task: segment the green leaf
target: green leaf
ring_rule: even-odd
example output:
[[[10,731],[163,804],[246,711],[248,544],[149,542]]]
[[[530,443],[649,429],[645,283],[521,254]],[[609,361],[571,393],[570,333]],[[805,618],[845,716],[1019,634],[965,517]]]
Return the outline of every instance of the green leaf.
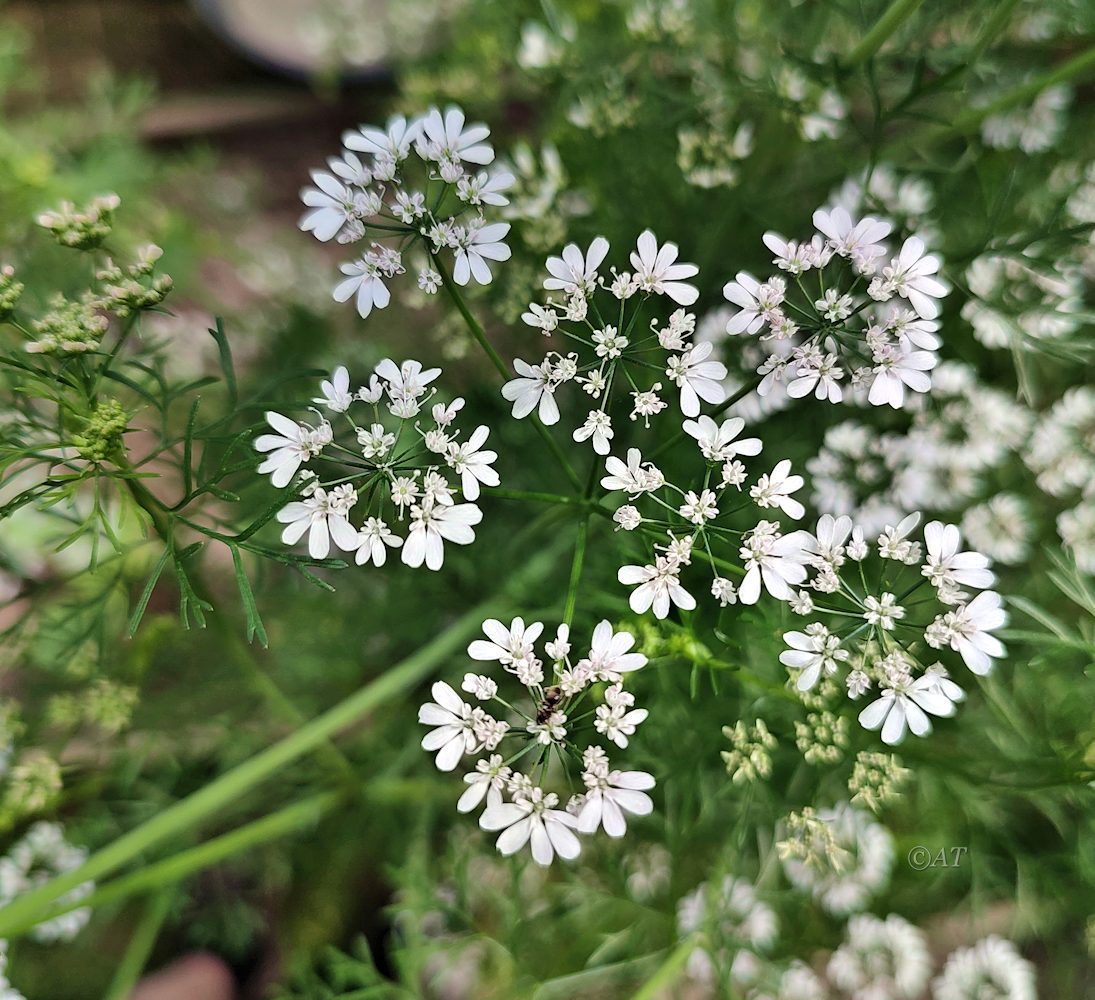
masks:
[[[264,648],[268,647],[268,637],[259,613],[252,589],[244,569],[239,547],[230,545],[237,584],[244,607],[247,619],[247,634],[248,642],[252,642],[256,635]]]
[[[215,327],[208,330],[215,340],[218,347],[220,362],[228,391],[230,404],[234,407],[238,399],[238,391],[233,361],[229,344],[223,326],[223,321],[218,317],[215,321]]]
[[[171,549],[165,547],[164,551],[152,570],[130,617],[128,625],[128,634],[130,638],[134,636],[145,613],[155,587],[172,553]]]

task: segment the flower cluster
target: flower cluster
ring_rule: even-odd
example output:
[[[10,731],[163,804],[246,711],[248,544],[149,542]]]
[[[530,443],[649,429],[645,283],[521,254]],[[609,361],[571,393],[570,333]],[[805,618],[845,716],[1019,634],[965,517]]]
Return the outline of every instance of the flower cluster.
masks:
[[[324,243],[333,239],[344,245],[368,243],[357,259],[340,265],[344,278],[334,289],[334,298],[341,303],[353,298],[362,318],[390,303],[389,281],[406,271],[405,255],[420,243],[425,257],[418,269],[418,287],[428,293],[436,292],[442,281],[442,254],[452,254],[452,279],[459,285],[492,281],[490,262],[507,261],[511,251],[504,241],[511,224],[488,221],[486,210],[507,205],[505,193],[515,180],[509,171],[486,169],[495,159],[487,125],[466,123],[463,111],[451,106],[443,113],[435,107],[416,119],[394,116],[383,129],[366,125],[343,134],[343,151],[328,161],[329,171],[312,171],[313,187],[303,189],[301,197],[308,209],[299,225]]]
[[[990,490],[991,474],[1013,461],[1026,443],[1031,425],[1031,413],[1004,391],[984,385],[968,365],[947,360],[934,369],[931,405],[912,408],[911,421],[905,433],[880,433],[857,420],[845,421],[827,428],[819,453],[805,464],[813,485],[812,501],[821,513],[852,516],[867,533],[875,533],[900,518],[900,512],[915,509],[939,512],[959,510]],[[1022,541],[1030,533],[1027,525],[1011,524],[1012,533],[987,530],[997,542],[989,554],[1002,561],[1015,562],[1026,553]]]
[[[492,467],[497,455],[483,447],[490,431],[482,425],[463,441],[454,423],[464,400],[433,403],[429,422],[418,420],[436,391],[431,385],[441,372],[438,368],[424,369],[419,362],[383,360],[377,364],[368,384],[351,390],[348,369],[341,367],[321,383],[321,396],[314,399],[315,423],[298,422],[274,411],[265,415],[273,432],[259,435],[254,447],[267,455],[257,471],[270,474],[273,485],[282,489],[293,483],[301,499],[288,504],[276,517],[286,526],[281,540],[291,546],[307,534],[309,555],[317,560],[328,557],[332,543],[343,552],[355,552],[357,564],[384,565],[389,549],[400,549],[404,564],[438,570],[443,565],[445,543],[470,544],[482,514],[476,503],[482,486],[497,486],[500,478]],[[332,419],[347,430],[346,442],[339,442]],[[406,525],[405,534],[396,534],[401,523]]]
[[[932,730],[929,716],[950,717],[964,693],[930,651],[951,648],[975,674],[987,674],[1006,650],[993,633],[1007,622],[1000,595],[988,589],[995,581],[987,556],[962,549],[959,528],[935,520],[924,527],[922,543],[912,537],[921,517],[915,513],[881,532],[873,556],[863,531],[848,517],[821,516],[805,557],[810,570],[806,586],[791,603],[795,612],[815,619],[802,629],[784,633],[788,647],[779,658],[797,677],[796,688],[804,693],[847,668],[844,680],[848,696],[855,701],[874,688],[879,696],[860,713],[859,720],[869,730],[880,730],[885,744],[900,743],[907,729],[922,737]]]
[[[80,867],[87,858],[87,851],[68,843],[60,826],[54,823],[38,822],[31,827],[0,861],[0,907],[5,906],[21,895],[47,882],[52,878]],[[35,925],[30,933],[35,940],[45,943],[70,940],[80,932],[90,919],[90,907],[79,907]],[[77,903],[92,893],[95,883],[85,881],[56,900],[62,906]]]
[[[814,213],[815,234],[803,241],[789,240],[771,231],[763,237],[779,273],[762,282],[745,271],[724,286],[724,297],[736,307],[725,328],[728,335],[757,335],[774,350],[756,372],[762,379],[758,391],[764,396],[775,383],[785,383],[789,396],[842,401],[847,389],[864,397],[873,405],[905,406],[906,390],[926,394],[932,385],[929,373],[937,362],[939,301],[949,289],[936,275],[941,263],[917,236],[908,237],[892,256],[886,241],[893,229],[891,222],[869,216],[857,220],[840,206]]]
[[[524,689],[524,702],[513,703],[499,692],[499,679],[484,674],[466,673],[461,687],[475,705],[442,680],[432,686],[433,701],[420,707],[419,722],[432,728],[422,741],[423,748],[436,754],[436,764],[442,771],[453,771],[466,756],[478,756],[474,770],[463,777],[467,786],[456,807],[465,814],[487,804],[478,821],[482,829],[498,833],[497,848],[507,856],[530,844],[533,860],[546,867],[557,856],[570,861],[581,853],[580,835],[589,835],[601,828],[612,838],[625,835],[628,815],[650,814],[654,806],[647,792],[655,786],[654,778],[645,772],[616,770],[597,738],[624,750],[648,711],[634,707],[634,696],[624,687],[627,675],[645,666],[647,657],[633,650],[634,637],[603,621],[595,628],[587,655],[572,659],[569,627],[561,624],[554,638],[544,644],[549,670],[534,649],[545,626],[516,617],[508,626],[492,618],[482,624],[486,638],[471,642],[467,654],[477,662],[496,663]],[[564,806],[549,785],[570,781],[573,771],[579,771],[586,791],[570,795]]]
[[[685,309],[697,300],[698,290],[686,280],[698,274],[697,266],[678,261],[678,247],[672,243],[659,244],[652,231],[642,232],[630,257],[631,271],[601,270],[611,247],[605,238],[597,237],[584,252],[575,244],[566,245],[560,257],[548,257],[544,288],[553,293],[544,304],[532,303],[521,319],[546,337],[563,336],[576,348],[565,353],[553,350],[537,365],[518,359],[513,364],[518,377],[504,385],[502,395],[513,404],[513,416],[521,418],[535,412],[545,424],[556,424],[561,417],[555,394],[567,382],[580,386],[595,404],[573,435],[575,441],[588,441],[599,455],[608,455],[614,435],[610,406],[614,395],[630,394],[630,419],[648,422],[669,406],[662,394],[664,386],[673,385],[678,389],[680,410],[688,417],[698,416],[701,400],[715,404],[724,401],[725,366],[710,359],[712,345],[691,343],[697,317]],[[663,296],[678,306],[663,326],[656,315],[645,329],[640,319],[649,299]]]
[[[760,955],[772,950],[778,938],[779,922],[774,910],[758,898],[755,888],[745,880],[728,875],[715,885],[703,883],[679,901],[677,912],[677,930],[681,937],[702,933],[704,945],[695,947],[689,955],[687,970],[690,977],[705,984],[730,981],[741,987],[755,978]]]
[[[831,809],[821,811],[809,818],[812,824],[822,824],[825,829],[820,832],[807,823],[792,824],[788,837],[778,845],[783,869],[788,879],[796,888],[813,896],[827,912],[840,916],[863,910],[888,884],[894,860],[894,842],[887,829],[873,820],[869,814],[842,803]],[[827,849],[819,852],[813,846],[820,839],[825,841]]]
[[[1060,513],[1057,518],[1057,528],[1062,541],[1071,551],[1080,569],[1088,573],[1095,573],[1095,446],[1095,390],[1084,385],[1068,390],[1038,422],[1024,455],[1028,467],[1036,474],[1038,487],[1057,498],[1070,498],[1077,505]]]
[[[871,915],[857,915],[848,922],[845,941],[830,958],[826,970],[830,982],[845,995],[856,998],[885,997],[889,1000],[913,1000],[923,994],[931,975],[932,963],[925,936],[921,930],[894,913],[884,919]]]
[[[665,618],[673,605],[688,611],[696,606],[695,598],[681,583],[681,574],[696,557],[712,568],[711,593],[720,605],[757,603],[763,588],[782,601],[794,596],[790,586],[804,581],[807,532],[782,533],[779,521],[762,520],[749,531],[732,526],[734,516],[755,506],[763,512],[777,511],[794,520],[803,517],[804,508],[794,495],[805,482],[792,472],[789,460],[778,461],[770,472],[759,474],[743,496],[749,474],[741,459],[757,456],[763,448],[759,438],[741,438],[745,420],[736,416],[719,421],[706,416],[684,422],[684,432],[693,439],[707,466],[703,479],[686,489],[669,482],[657,466],[643,460],[639,448],[628,449],[626,461],[610,455],[601,487],[627,499],[613,514],[618,527],[647,539],[661,538],[660,544],[651,541],[650,562],[625,565],[618,571],[619,582],[635,588],[630,595],[630,608],[640,615],[651,609],[656,617]],[[716,554],[727,548],[737,549],[743,569]],[[722,573],[726,569],[743,577],[737,586]]]
[[[96,197],[83,208],[77,208],[72,202],[65,202],[57,209],[41,213],[37,219],[38,224],[49,231],[58,244],[68,248],[87,251],[98,248],[111,233],[115,214],[121,203],[119,195],[112,193]]]

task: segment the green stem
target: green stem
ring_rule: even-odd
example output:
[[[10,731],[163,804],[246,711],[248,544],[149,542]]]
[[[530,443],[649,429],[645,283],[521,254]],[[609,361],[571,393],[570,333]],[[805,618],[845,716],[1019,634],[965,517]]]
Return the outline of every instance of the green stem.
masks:
[[[589,524],[589,515],[583,517],[579,524],[564,610],[563,620],[568,626],[572,623],[580,584],[588,536]]]
[[[920,5],[923,0],[894,0],[875,24],[844,59],[841,66],[846,69],[854,68],[871,58],[901,25]]]
[[[106,993],[106,1000],[127,1000],[146,966],[157,938],[168,915],[173,896],[173,888],[169,886],[156,893],[149,899],[147,907],[117,968]]]
[[[436,269],[441,276],[444,287],[460,313],[468,329],[505,380],[510,380],[513,374],[507,364],[490,342],[482,326],[470,311],[460,291],[442,261],[436,256],[431,254],[431,258]],[[564,472],[574,488],[580,488],[580,480],[575,470],[551,434],[537,416],[533,414],[531,419],[539,434]]]
[[[508,581],[504,591],[472,608],[427,644],[358,691],[302,727],[94,853],[82,866],[58,876],[0,909],[0,938],[9,936],[11,929],[37,922],[48,905],[78,885],[111,873],[175,834],[188,830],[237,803],[243,795],[362,717],[414,688],[477,631],[485,615],[499,610],[498,605],[512,605],[517,594],[546,578],[555,562],[557,547],[553,546],[535,557]]]
[[[634,995],[633,1000],[655,1000],[655,998],[667,995],[667,989],[677,982],[693,952],[699,944],[699,940],[693,935],[681,942],[668,956],[662,964]]]
[[[1024,104],[1038,96],[1045,89],[1081,76],[1095,69],[1095,45],[1052,70],[1022,85],[1007,91],[995,100],[982,107],[972,109],[954,119],[946,131],[962,132],[978,125],[986,118],[1017,105]]]
[[[266,700],[277,716],[290,725],[299,726],[305,721],[305,717],[255,660],[250,650],[219,616],[213,616],[218,630],[261,697]],[[173,519],[159,500],[136,477],[126,477],[125,483],[133,499],[150,518],[157,535],[168,549],[174,550],[174,532]],[[356,780],[356,772],[347,758],[332,743],[328,742],[319,750],[325,762],[335,770],[344,781],[352,782]],[[213,606],[209,596],[210,592],[199,572],[193,572],[191,579],[198,597]]]
[[[490,496],[504,499],[588,508],[592,506],[591,502],[582,497],[570,496],[545,492],[510,489],[502,487],[491,487]]]

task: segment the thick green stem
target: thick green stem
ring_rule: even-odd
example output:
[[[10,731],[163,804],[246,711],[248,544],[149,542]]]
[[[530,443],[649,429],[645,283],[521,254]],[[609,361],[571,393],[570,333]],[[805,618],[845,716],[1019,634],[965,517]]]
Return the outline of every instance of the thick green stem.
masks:
[[[673,986],[681,976],[690,956],[699,944],[698,939],[694,936],[685,939],[669,954],[663,963],[635,994],[633,1000],[655,1000],[655,998],[667,995],[668,988]]]
[[[589,515],[583,517],[579,525],[563,615],[563,620],[568,626],[572,624],[580,585],[589,528]]]
[[[154,894],[150,899],[142,919],[137,925],[130,943],[117,968],[106,993],[106,1000],[127,1000],[147,964],[156,940],[169,912],[174,891],[169,887]]]
[[[463,318],[466,326],[505,380],[510,380],[513,374],[505,361],[489,341],[482,326],[470,311],[461,293],[444,264],[438,257],[430,255],[435,267],[441,276],[443,285]],[[531,419],[538,432],[571,483],[576,489],[580,487],[580,480],[572,465],[548,430],[534,413]]]
[[[9,936],[11,930],[39,920],[50,903],[82,883],[111,873],[175,834],[196,827],[210,817],[235,805],[246,793],[361,718],[415,687],[477,631],[485,615],[499,612],[499,605],[511,605],[521,591],[548,576],[557,556],[556,545],[534,557],[508,581],[504,592],[475,606],[428,643],[375,680],[285,738],[236,767],[93,854],[84,864],[21,896],[0,911],[0,938]]]
[[[853,68],[870,59],[893,34],[907,18],[911,16],[920,5],[923,0],[894,0],[871,29],[842,61],[842,66],[847,69]]]

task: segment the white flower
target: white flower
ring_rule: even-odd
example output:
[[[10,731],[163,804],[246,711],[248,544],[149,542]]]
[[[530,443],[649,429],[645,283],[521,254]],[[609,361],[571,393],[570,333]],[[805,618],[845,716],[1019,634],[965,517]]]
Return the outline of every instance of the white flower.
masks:
[[[996,577],[989,568],[990,560],[979,553],[971,551],[958,551],[961,540],[960,532],[956,525],[933,521],[924,526],[924,537],[927,554],[922,572],[937,589],[967,586],[981,590],[992,586]]]
[[[665,294],[679,305],[686,306],[693,304],[699,298],[696,287],[683,281],[698,274],[698,266],[688,263],[675,263],[679,252],[677,245],[673,243],[666,243],[659,249],[656,238],[650,230],[646,230],[638,237],[637,252],[632,252],[630,259],[641,288],[656,294]]]
[[[442,681],[434,682],[431,691],[435,702],[423,704],[419,709],[418,720],[420,724],[434,727],[421,741],[422,748],[430,752],[437,751],[436,766],[443,771],[453,771],[465,753],[475,753],[479,748],[479,741],[474,732],[474,711],[472,707],[464,702],[450,685]]]
[[[1037,995],[1035,967],[1021,956],[1013,943],[992,934],[971,947],[959,948],[949,956],[941,974],[933,983],[932,994],[935,1000],[979,1000],[984,997],[997,998],[1001,1000],[1036,1000]]]
[[[795,631],[784,633],[783,639],[791,648],[781,653],[779,659],[781,663],[792,669],[801,671],[796,684],[799,691],[809,691],[816,685],[823,675],[830,676],[837,672],[839,662],[848,660],[850,653],[841,648],[840,638],[818,623],[808,625],[805,633]]]
[[[406,158],[412,144],[418,136],[420,124],[416,119],[409,122],[403,115],[395,115],[390,118],[385,129],[363,126],[358,129],[345,132],[342,137],[343,144],[349,149],[367,153],[379,158],[400,161]]]
[[[660,488],[664,483],[664,479],[660,471],[650,463],[643,465],[640,449],[630,447],[627,454],[627,464],[613,455],[606,459],[605,468],[609,474],[601,478],[601,485],[605,490],[625,492],[632,498],[646,492]]]
[[[576,244],[571,243],[564,247],[561,257],[548,257],[546,264],[550,276],[543,281],[544,288],[550,290],[561,290],[569,297],[574,295],[587,296],[596,288],[598,269],[605,258],[610,248],[609,242],[604,237],[598,236],[592,241],[584,256]]]
[[[740,309],[727,321],[726,332],[731,335],[756,333],[765,325],[769,307],[761,302],[759,298],[761,285],[757,279],[747,272],[739,272],[733,281],[728,282],[724,285],[723,292],[724,297]]]
[[[793,398],[801,398],[813,391],[815,398],[835,403],[840,402],[843,398],[843,392],[839,384],[844,375],[844,370],[839,366],[837,354],[830,353],[816,357],[803,358],[803,365],[795,370],[796,377],[787,384],[787,394]]]
[[[931,379],[927,372],[934,368],[938,360],[935,354],[927,351],[911,350],[904,344],[884,344],[875,351],[873,357],[876,363],[873,371],[875,376],[869,391],[868,400],[873,405],[889,405],[896,409],[904,404],[904,393],[906,386],[914,392],[927,393],[931,387]]]
[[[537,410],[539,418],[545,425],[554,425],[560,418],[560,412],[554,398],[555,384],[551,376],[551,369],[547,361],[540,365],[531,365],[520,359],[515,359],[513,365],[518,377],[505,383],[501,391],[504,398],[513,403],[512,415],[519,419],[529,415],[533,410]]]
[[[465,114],[457,107],[451,106],[445,111],[444,118],[438,108],[433,108],[418,122],[416,146],[421,158],[444,164],[458,164],[463,161],[479,165],[490,164],[494,158],[494,150],[485,140],[490,134],[489,128],[482,124],[473,124],[465,127]]]
[[[513,771],[505,765],[501,754],[492,754],[488,759],[476,761],[476,771],[464,775],[463,781],[469,786],[458,799],[457,810],[461,813],[468,813],[480,805],[485,797],[489,806],[502,804],[502,791]]]
[[[453,279],[459,285],[466,285],[473,277],[477,283],[484,285],[489,284],[493,277],[487,261],[504,261],[510,258],[512,250],[502,241],[511,228],[509,223],[494,223],[485,225],[474,223],[460,230],[457,241]]]
[[[479,497],[481,483],[489,487],[498,486],[500,481],[498,473],[490,466],[497,460],[497,453],[491,450],[480,450],[490,433],[486,426],[480,424],[467,441],[460,444],[450,444],[446,454],[446,461],[461,477],[464,498],[473,501]]]
[[[502,831],[495,845],[503,855],[511,856],[531,841],[531,850],[534,861],[541,866],[549,866],[557,853],[564,860],[571,860],[580,854],[580,842],[573,832],[578,824],[577,818],[565,811],[557,809],[558,797],[552,793],[546,794],[539,788],[533,788],[529,794],[518,796],[513,803],[490,803],[480,818],[480,826],[487,831]]]
[[[387,547],[398,548],[402,546],[403,540],[391,532],[384,521],[375,517],[369,517],[358,532],[358,544],[355,560],[359,566],[370,562],[379,567],[385,564]]]
[[[627,531],[632,531],[639,527],[643,520],[641,513],[637,508],[629,504],[625,504],[616,510],[613,515],[613,519],[619,527]]]
[[[309,554],[313,559],[326,559],[330,550],[330,543],[333,539],[339,549],[348,552],[353,551],[359,547],[359,533],[349,524],[348,513],[357,498],[356,492],[349,486],[337,486],[329,492],[318,486],[313,493],[301,501],[292,502],[276,514],[277,520],[286,525],[281,537],[283,543],[287,545],[296,544],[307,530]]]
[[[340,366],[333,374],[331,380],[323,380],[320,387],[323,394],[321,398],[314,398],[313,402],[325,406],[333,412],[345,412],[350,406],[355,396],[349,392],[349,375],[346,366]]]
[[[680,407],[685,416],[694,417],[699,415],[701,398],[708,403],[719,404],[725,400],[726,393],[722,383],[727,377],[726,366],[721,362],[707,360],[713,349],[713,345],[709,341],[696,345],[683,354],[671,356],[667,365],[666,374],[680,388]]]
[[[629,745],[629,737],[633,735],[637,727],[649,716],[646,709],[630,709],[630,702],[625,699],[612,701],[596,709],[594,724],[596,730],[622,749]],[[617,685],[606,690],[606,699],[611,698],[611,692],[620,690]]]
[[[706,460],[713,462],[726,462],[733,459],[739,455],[752,456],[759,454],[763,447],[760,438],[750,438],[735,440],[746,424],[742,417],[730,417],[718,425],[711,417],[704,415],[695,420],[688,420],[683,423],[683,430],[697,441],[701,452]]]
[[[573,432],[573,439],[578,443],[592,438],[593,450],[600,455],[607,455],[611,448],[610,442],[613,436],[610,416],[604,410],[590,410],[584,424]]]
[[[317,429],[303,423],[298,423],[274,411],[267,411],[265,416],[268,423],[278,434],[261,434],[253,443],[257,451],[269,453],[257,470],[260,474],[271,473],[271,481],[274,486],[280,488],[287,486],[302,464],[320,453],[325,445],[332,441],[331,426],[324,421]]]
[[[712,580],[711,590],[711,594],[719,603],[721,607],[725,607],[729,605],[736,604],[738,599],[737,591],[733,583],[729,579],[717,576]]]
[[[930,979],[932,963],[924,935],[920,930],[892,913],[885,920],[869,915],[857,915],[848,922],[847,940],[833,955],[828,964],[827,973],[833,984],[850,996],[864,1000],[912,1000],[921,996]]]
[[[696,606],[695,599],[679,583],[679,564],[660,555],[653,565],[625,565],[618,570],[618,579],[621,584],[637,587],[629,597],[629,605],[636,614],[642,614],[652,608],[656,618],[663,619],[668,616],[671,605],[675,605],[683,610],[693,610]]]
[[[615,683],[621,682],[621,675],[640,669],[647,664],[647,656],[637,652],[630,652],[636,640],[631,633],[623,631],[616,633],[609,621],[603,620],[596,627],[593,633],[590,652],[587,657],[580,661],[575,668],[587,670],[592,681]]]
[[[985,675],[991,671],[994,659],[1006,656],[1006,647],[991,632],[1007,624],[1007,614],[1003,609],[1000,595],[992,591],[984,591],[969,602],[937,618],[935,624],[942,629],[938,639],[934,636],[931,626],[924,636],[929,644],[937,647],[946,644],[959,653],[968,668],[976,674]]]
[[[422,364],[415,360],[407,360],[397,367],[392,359],[384,358],[376,365],[375,372],[382,379],[388,382],[390,395],[395,399],[418,399],[427,391],[426,387],[442,373],[440,368],[423,369]]]
[[[610,837],[622,837],[626,832],[625,812],[640,816],[650,814],[653,809],[653,801],[645,792],[655,786],[655,780],[650,774],[640,771],[614,771],[604,775],[588,771],[584,775],[587,787],[585,802],[578,818],[578,830],[583,833],[594,833],[600,825]]]
[[[383,309],[389,304],[391,295],[383,281],[386,274],[371,252],[357,260],[340,264],[340,271],[348,277],[335,286],[333,293],[334,300],[341,303],[348,301],[351,297],[356,296],[355,304],[359,315],[363,318],[368,317],[373,308]]]
[[[309,209],[300,220],[299,227],[303,232],[311,232],[320,241],[327,242],[336,236],[347,222],[356,217],[355,192],[331,174],[314,170],[311,175],[316,187],[302,189],[301,199]]]
[[[410,531],[402,550],[402,560],[407,566],[418,567],[425,563],[430,570],[439,570],[444,562],[444,541],[462,545],[473,543],[475,537],[473,526],[482,521],[482,513],[476,504],[465,503],[456,505],[425,504],[412,507]]]
[[[746,574],[738,590],[739,601],[746,605],[755,604],[759,598],[762,584],[772,596],[779,600],[789,600],[794,594],[792,586],[803,582],[807,575],[805,565],[812,539],[808,532],[796,531],[783,536],[778,532],[778,523],[761,521],[755,529],[744,536],[740,556],[745,562]]]
[[[885,253],[884,241],[892,229],[891,224],[868,216],[856,223],[843,207],[838,206],[829,211],[820,209],[813,214],[813,221],[816,228],[828,238],[829,245],[838,255],[850,258],[858,271],[868,273],[873,271],[875,261]]]
[[[522,314],[521,319],[529,326],[539,330],[547,336],[558,327],[559,317],[551,306],[545,307],[535,303],[530,303],[528,311]]]
[[[919,316],[927,320],[933,320],[939,315],[940,309],[937,300],[945,296],[949,290],[946,284],[934,277],[940,268],[939,259],[933,255],[925,255],[925,244],[919,237],[913,236],[906,240],[898,256],[887,267],[883,268],[881,277],[885,288],[891,289],[907,300]]]
[[[484,204],[498,207],[508,205],[509,201],[502,192],[511,188],[515,182],[514,176],[507,171],[492,173],[483,171],[474,176],[466,175],[457,181],[457,194],[461,200],[473,205],[479,206]],[[418,215],[423,214],[419,210]]]
[[[800,489],[804,484],[803,477],[790,474],[791,464],[789,460],[785,459],[778,462],[771,474],[760,476],[758,481],[750,490],[750,495],[760,508],[776,507],[793,519],[800,519],[806,511],[802,504],[790,495]]]
[[[534,644],[543,632],[543,623],[533,622],[526,626],[522,617],[515,617],[508,628],[495,618],[484,621],[482,628],[488,640],[475,640],[468,646],[468,655],[473,659],[480,661],[499,661],[504,667],[509,667],[529,659],[533,656]]]
[[[964,693],[951,679],[930,670],[917,679],[894,688],[884,687],[878,700],[867,706],[859,715],[859,722],[868,730],[881,730],[881,738],[887,745],[896,745],[904,739],[906,727],[915,735],[922,737],[931,732],[930,715],[946,718],[954,715],[956,702],[964,699]]]
[[[905,609],[896,604],[896,595],[887,592],[877,598],[872,595],[867,596],[864,603],[865,611],[863,617],[870,625],[876,625],[888,631],[892,631],[895,626],[895,621],[905,618]]]
[[[702,525],[718,516],[717,497],[713,491],[705,489],[698,494],[694,491],[687,491],[683,498],[684,502],[680,507],[678,511],[681,516],[692,523],[698,525]]]

